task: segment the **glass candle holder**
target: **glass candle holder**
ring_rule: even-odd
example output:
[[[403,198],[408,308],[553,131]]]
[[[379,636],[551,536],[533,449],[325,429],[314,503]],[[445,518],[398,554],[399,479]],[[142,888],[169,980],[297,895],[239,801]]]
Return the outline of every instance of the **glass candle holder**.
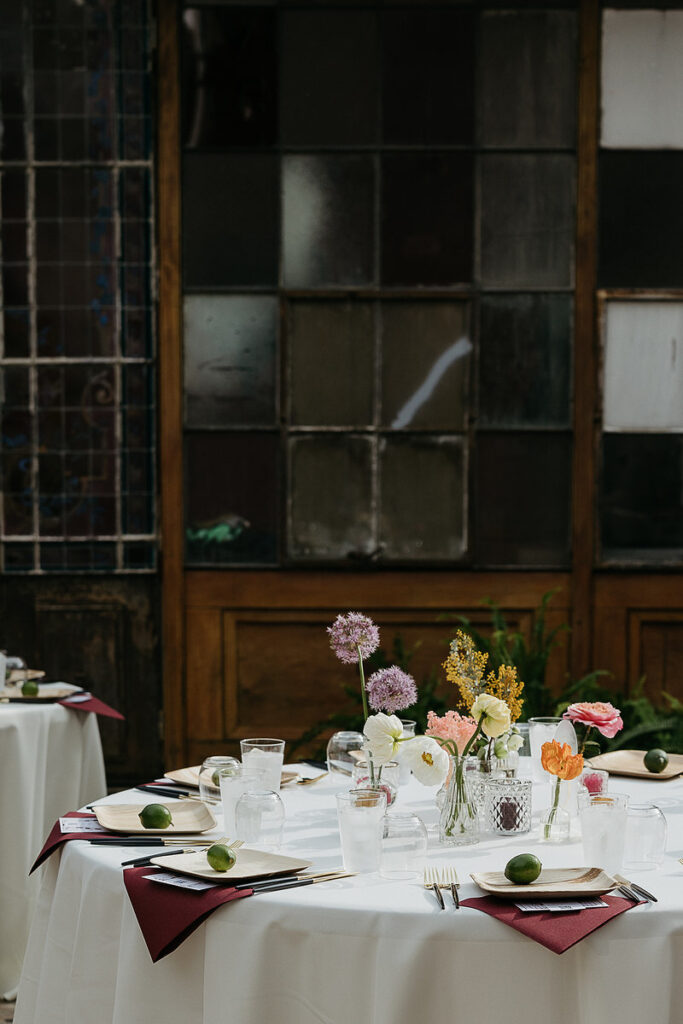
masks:
[[[592,795],[599,795],[607,792],[609,783],[609,773],[604,770],[593,768],[588,761],[579,778],[579,786],[584,788]]]
[[[369,763],[365,761],[358,761],[354,764],[352,777],[354,788],[377,788],[385,791],[387,798],[387,806],[392,805],[397,797],[400,775],[400,764],[396,761],[390,761],[380,767],[374,766],[371,774]],[[372,778],[374,774],[374,782]]]
[[[530,780],[502,777],[488,779],[484,787],[484,827],[486,831],[504,835],[522,833],[530,831],[531,825],[532,795],[532,784]]]
[[[199,795],[204,802],[215,804],[221,801],[220,781],[221,770],[241,767],[240,761],[236,758],[231,756],[215,755],[205,759],[200,769],[199,776]]]
[[[667,834],[667,823],[664,814],[656,804],[631,804],[628,809],[624,855],[624,867],[630,871],[641,871],[654,869],[662,863],[665,853]]]

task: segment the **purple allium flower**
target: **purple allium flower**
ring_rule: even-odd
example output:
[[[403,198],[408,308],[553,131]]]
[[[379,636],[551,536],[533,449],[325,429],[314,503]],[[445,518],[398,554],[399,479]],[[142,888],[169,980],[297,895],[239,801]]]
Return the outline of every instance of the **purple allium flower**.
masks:
[[[365,659],[376,650],[379,644],[379,630],[370,618],[360,613],[350,612],[345,615],[338,615],[332,626],[326,629],[330,637],[330,646],[338,658],[345,663],[355,663],[358,659],[360,649],[360,658]]]
[[[416,685],[413,677],[396,666],[392,666],[377,671],[368,678],[366,689],[370,706],[376,711],[382,711],[389,715],[393,714],[410,706],[416,702],[418,694]]]

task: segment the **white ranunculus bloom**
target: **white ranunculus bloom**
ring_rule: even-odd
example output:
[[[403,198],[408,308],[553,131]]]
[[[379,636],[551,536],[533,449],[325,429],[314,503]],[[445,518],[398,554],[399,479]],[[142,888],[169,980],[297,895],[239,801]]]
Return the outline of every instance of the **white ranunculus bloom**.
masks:
[[[433,786],[442,784],[448,771],[449,759],[447,752],[431,737],[419,736],[402,744],[402,756],[420,783],[427,786]]]
[[[508,740],[508,750],[512,752],[518,751],[524,744],[524,740],[522,736],[518,734],[513,733]]]
[[[491,738],[497,738],[510,729],[511,721],[510,712],[506,703],[490,694],[481,693],[476,699],[472,706],[470,713],[477,723],[483,716],[482,731]]]
[[[374,765],[383,765],[394,758],[399,748],[399,741],[403,734],[403,727],[399,718],[395,715],[389,715],[381,712],[368,718],[364,727],[364,734],[366,741],[364,748],[372,758]]]

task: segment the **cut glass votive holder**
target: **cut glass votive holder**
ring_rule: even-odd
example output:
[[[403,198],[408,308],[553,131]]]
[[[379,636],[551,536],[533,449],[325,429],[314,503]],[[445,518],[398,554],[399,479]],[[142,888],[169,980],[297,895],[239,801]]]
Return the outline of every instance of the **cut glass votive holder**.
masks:
[[[532,781],[527,779],[497,777],[488,779],[483,789],[484,805],[484,827],[487,832],[504,835],[508,835],[529,832],[531,828],[532,798]]]

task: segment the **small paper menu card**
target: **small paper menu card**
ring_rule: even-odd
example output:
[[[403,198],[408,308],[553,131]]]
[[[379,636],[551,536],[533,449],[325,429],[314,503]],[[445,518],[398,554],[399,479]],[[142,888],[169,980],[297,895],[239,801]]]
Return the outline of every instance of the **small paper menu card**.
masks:
[[[94,828],[98,823],[95,815],[76,811],[67,814],[56,821],[33,865],[29,874],[44,862],[51,853],[66,841],[79,838],[86,839],[90,838],[95,831],[100,835],[116,838],[115,834],[106,830],[101,830],[101,826]],[[62,822],[68,822],[73,820],[76,824],[76,831],[62,831]]]

